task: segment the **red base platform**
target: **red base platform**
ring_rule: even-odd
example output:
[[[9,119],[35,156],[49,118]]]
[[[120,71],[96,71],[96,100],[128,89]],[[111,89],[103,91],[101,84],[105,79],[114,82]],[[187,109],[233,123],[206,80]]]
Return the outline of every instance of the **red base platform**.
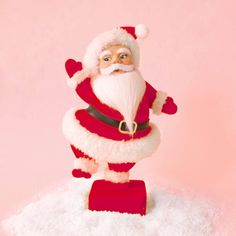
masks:
[[[131,180],[126,183],[114,183],[104,180],[96,180],[93,184],[89,196],[88,206],[89,210],[104,211],[112,211],[124,213],[138,214],[145,215],[146,213],[146,189],[144,181],[138,180]]]

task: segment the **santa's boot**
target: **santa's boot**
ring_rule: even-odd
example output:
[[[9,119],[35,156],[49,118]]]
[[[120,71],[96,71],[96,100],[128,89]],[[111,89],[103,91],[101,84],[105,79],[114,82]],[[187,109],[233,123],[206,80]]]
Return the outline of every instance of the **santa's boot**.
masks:
[[[95,159],[92,158],[85,154],[80,150],[74,146],[72,144],[71,146],[72,150],[76,157],[76,158],[74,161],[74,168],[72,172],[72,175],[77,178],[89,178],[97,171],[98,167],[98,163],[96,163]]]
[[[145,215],[146,211],[146,190],[144,181],[136,180],[129,180],[129,171],[136,163],[108,163],[108,168],[105,174],[105,180],[96,180],[93,184],[89,196],[88,208],[91,210],[104,211],[114,211],[124,213],[138,214]]]

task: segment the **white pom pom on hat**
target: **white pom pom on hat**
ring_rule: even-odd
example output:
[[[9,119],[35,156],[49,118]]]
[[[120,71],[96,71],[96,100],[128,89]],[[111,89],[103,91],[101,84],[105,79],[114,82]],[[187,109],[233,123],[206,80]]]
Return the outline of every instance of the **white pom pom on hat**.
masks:
[[[135,33],[138,39],[139,38],[146,38],[148,36],[149,32],[149,30],[147,26],[143,24],[140,24],[136,26],[135,29]]]
[[[136,41],[136,39],[145,38],[148,36],[149,32],[148,27],[144,24],[139,24],[134,27],[135,26],[126,26],[116,27],[109,31],[107,31],[101,34],[94,38],[90,44],[88,46],[85,54],[83,60],[83,65],[91,71],[91,73],[96,73],[98,69],[98,59],[101,52],[108,46],[119,44],[126,46],[131,50],[134,65],[137,67],[139,66],[139,60],[140,56],[139,47]]]
[[[134,27],[130,26],[125,26],[119,27],[125,30],[130,34],[136,39],[142,38],[146,38],[148,35],[149,31],[146,25],[142,24],[138,24],[138,25]]]

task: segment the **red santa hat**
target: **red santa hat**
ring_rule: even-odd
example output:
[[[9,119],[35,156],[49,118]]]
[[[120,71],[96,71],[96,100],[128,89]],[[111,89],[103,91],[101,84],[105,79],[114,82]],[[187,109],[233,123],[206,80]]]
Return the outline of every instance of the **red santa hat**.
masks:
[[[130,26],[128,26],[116,27],[109,31],[103,33],[94,38],[90,44],[88,46],[85,54],[83,60],[83,66],[92,73],[92,74],[97,72],[98,63],[98,59],[100,54],[104,49],[105,48],[112,45],[120,44],[128,47],[131,51],[135,67],[139,67],[139,47],[136,41],[137,38],[143,38],[147,37],[148,33],[148,29],[144,24],[140,24],[134,27]]]

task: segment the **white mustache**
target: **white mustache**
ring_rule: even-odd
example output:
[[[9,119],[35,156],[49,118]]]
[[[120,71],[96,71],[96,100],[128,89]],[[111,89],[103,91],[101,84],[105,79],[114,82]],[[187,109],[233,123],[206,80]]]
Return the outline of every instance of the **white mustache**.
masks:
[[[118,70],[118,69],[122,70],[126,72],[132,71],[134,69],[134,65],[133,64],[129,65],[119,64],[120,63],[117,63],[113,64],[105,68],[100,68],[100,71],[102,75],[107,75],[111,74],[114,70]]]

